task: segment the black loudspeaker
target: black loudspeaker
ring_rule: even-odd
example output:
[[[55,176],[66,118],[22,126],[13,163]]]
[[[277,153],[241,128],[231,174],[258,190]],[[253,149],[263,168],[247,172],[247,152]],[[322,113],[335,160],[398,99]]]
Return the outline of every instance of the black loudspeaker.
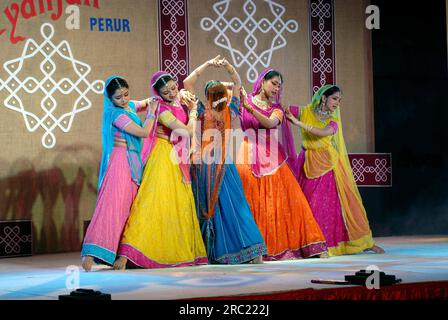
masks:
[[[73,291],[68,295],[59,295],[59,300],[111,300],[111,295],[106,293],[101,293],[100,291],[96,291],[92,289],[81,289],[81,288],[74,291]]]
[[[392,275],[387,275],[383,272],[381,272],[377,270],[371,270],[367,271],[365,270],[361,270],[357,272],[356,271],[355,275],[347,275],[346,274],[345,279],[349,284],[353,284],[365,286],[367,278],[374,274],[374,272],[378,272],[379,274],[379,285],[381,286],[385,286],[394,284],[399,283],[403,280],[401,279],[397,279],[396,276]]]

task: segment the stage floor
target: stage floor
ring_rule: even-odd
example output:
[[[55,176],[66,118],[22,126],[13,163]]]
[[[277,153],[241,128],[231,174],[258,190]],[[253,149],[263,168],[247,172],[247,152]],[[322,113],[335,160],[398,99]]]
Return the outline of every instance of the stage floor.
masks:
[[[311,288],[318,289],[342,287],[338,285],[311,284],[311,279],[332,279],[343,280],[344,276],[373,265],[378,266],[380,270],[402,279],[402,283],[410,283],[448,280],[448,235],[437,236],[388,237],[375,239],[376,243],[386,249],[386,254],[380,255],[368,253],[322,259],[310,259],[273,262],[268,262],[258,265],[245,264],[232,266],[220,265],[148,270],[136,269],[121,271],[114,271],[104,265],[96,265],[92,272],[86,273],[80,268],[80,252],[58,254],[40,255],[29,257],[0,259],[0,300],[21,299],[57,300],[59,295],[68,294],[76,280],[76,275],[79,274],[79,287],[96,289],[112,295],[112,299],[187,299],[192,298],[278,292]]]

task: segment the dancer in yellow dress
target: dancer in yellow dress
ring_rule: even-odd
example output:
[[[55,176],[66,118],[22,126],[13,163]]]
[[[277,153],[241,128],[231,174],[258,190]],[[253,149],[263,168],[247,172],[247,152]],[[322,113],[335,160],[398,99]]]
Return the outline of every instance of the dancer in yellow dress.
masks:
[[[146,162],[141,184],[124,231],[118,253],[119,257],[114,265],[116,269],[124,269],[128,264],[144,268],[178,267],[208,263],[206,252],[198,222],[192,190],[188,163],[190,139],[192,135],[197,117],[197,107],[193,100],[189,100],[189,109],[180,103],[178,87],[172,76],[162,70],[152,75],[151,82],[152,91],[160,98],[159,106],[156,111],[157,127],[143,143],[142,158]]]
[[[295,173],[305,196],[308,200],[314,216],[324,234],[330,256],[358,253],[364,251],[372,251],[376,253],[384,253],[384,249],[376,245],[372,237],[372,233],[362,199],[353,176],[343,136],[340,109],[342,94],[340,88],[330,83],[321,87],[314,95],[310,104],[299,109],[286,109],[286,116],[289,121],[301,128],[303,150],[299,154]]]

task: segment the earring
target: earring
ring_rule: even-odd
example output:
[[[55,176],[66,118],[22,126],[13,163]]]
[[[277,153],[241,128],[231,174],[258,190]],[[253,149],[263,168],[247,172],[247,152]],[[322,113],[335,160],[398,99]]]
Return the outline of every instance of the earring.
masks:
[[[319,109],[317,110],[321,112],[323,107],[323,102],[321,99],[320,104],[319,102],[317,109]]]

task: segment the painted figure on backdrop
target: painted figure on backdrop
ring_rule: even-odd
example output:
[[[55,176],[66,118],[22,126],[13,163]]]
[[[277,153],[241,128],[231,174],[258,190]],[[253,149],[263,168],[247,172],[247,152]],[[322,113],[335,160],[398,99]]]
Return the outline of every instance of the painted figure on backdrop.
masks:
[[[104,104],[102,126],[102,156],[99,174],[98,187],[98,195],[95,210],[84,238],[81,255],[83,268],[87,271],[91,270],[94,261],[112,266],[116,259],[116,255],[123,230],[142,177],[143,165],[140,153],[142,144],[141,138],[149,135],[154,123],[154,114],[157,103],[149,99],[142,101],[130,101],[129,86],[125,79],[118,76],[112,76],[106,80],[104,92]],[[147,109],[146,119],[143,125],[137,113]]]
[[[242,88],[242,106],[239,114],[241,127],[247,135],[238,151],[236,166],[241,178],[245,194],[256,222],[263,236],[268,249],[268,256],[263,260],[278,260],[313,257],[311,256],[327,257],[325,239],[312,213],[309,205],[293,173],[296,157],[292,133],[285,118],[281,102],[283,79],[281,74],[273,69],[267,69],[260,74],[249,97]]]
[[[244,194],[241,181],[232,159],[229,137],[232,120],[237,119],[240,102],[239,97],[241,85],[241,80],[235,69],[228,61],[217,56],[201,65],[184,80],[184,87],[192,93],[195,93],[194,87],[201,73],[209,66],[222,67],[228,71],[233,81],[232,90],[229,95],[227,86],[219,81],[208,81],[205,86],[206,105],[200,103],[200,111],[201,129],[199,138],[201,143],[193,157],[192,174],[193,187],[196,203],[196,207],[207,252],[209,263],[233,264],[246,263],[261,263],[263,255],[268,253],[262,236],[255,222]]]
[[[189,169],[190,145],[190,138],[194,132],[198,114],[195,100],[189,100],[179,93],[178,85],[171,75],[163,71],[154,73],[151,79],[151,89],[158,99],[159,106],[156,113],[156,125],[152,134],[143,141],[142,156],[145,166],[141,184],[131,210],[129,218],[124,231],[119,250],[119,257],[114,265],[118,269],[124,269],[128,263],[134,266],[145,268],[175,267],[202,264],[207,264],[206,251],[202,239],[193,196]]]
[[[353,176],[343,136],[340,112],[341,91],[336,85],[324,85],[314,95],[310,104],[302,108],[291,108],[286,110],[286,115],[289,121],[301,128],[303,150],[299,153],[296,175],[304,193],[308,200],[314,215],[326,239],[328,250],[330,256],[358,253],[364,251],[372,251],[376,253],[384,253],[383,249],[374,243],[363,203]]]

